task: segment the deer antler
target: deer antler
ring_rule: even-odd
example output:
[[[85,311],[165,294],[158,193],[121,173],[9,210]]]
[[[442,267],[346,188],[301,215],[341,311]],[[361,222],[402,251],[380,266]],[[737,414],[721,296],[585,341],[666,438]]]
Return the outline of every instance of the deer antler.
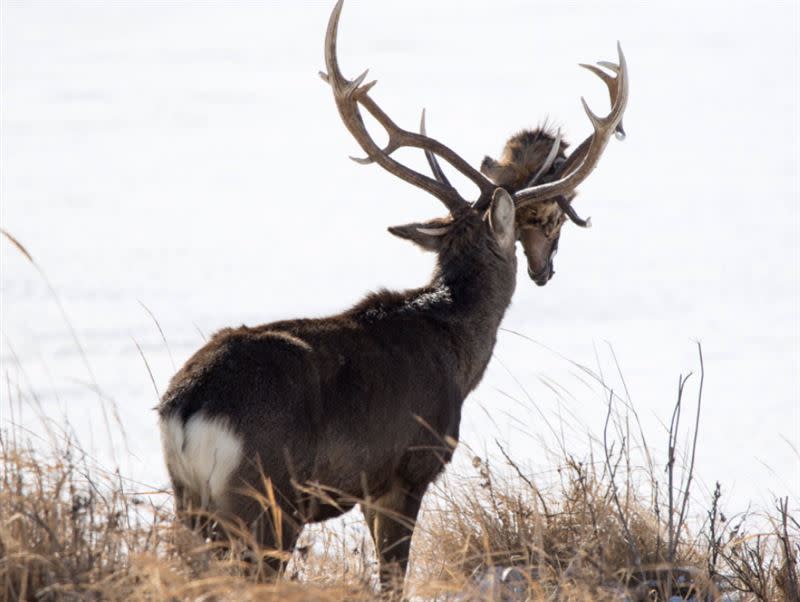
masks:
[[[529,187],[519,191],[514,195],[517,208],[533,203],[554,200],[571,221],[582,227],[589,227],[591,223],[590,219],[584,220],[577,214],[568,197],[595,167],[613,130],[619,139],[624,139],[625,135],[622,120],[628,97],[627,65],[620,46],[618,43],[619,65],[604,60],[597,64],[616,73],[618,77],[613,77],[594,65],[579,64],[601,78],[608,88],[611,101],[612,109],[607,118],[599,119],[594,115],[582,99],[584,107],[596,131],[584,140],[570,155],[555,172],[556,181],[537,186],[532,186],[550,168],[561,143],[560,134],[556,139],[546,160],[535,176],[531,178]],[[434,154],[426,149],[425,154],[430,167],[437,181],[446,185],[449,183]],[[419,133],[425,134],[425,114],[423,110]],[[475,206],[487,203],[488,197],[482,195]],[[585,161],[591,152],[592,154],[588,162]],[[581,168],[579,173],[576,166]]]
[[[452,186],[444,173],[436,158],[436,155],[427,149],[424,152],[429,165],[436,180],[445,185]],[[424,108],[422,111],[420,122],[420,135],[427,136],[425,121],[425,117],[426,113]]]
[[[403,165],[392,158],[391,154],[400,147],[415,147],[425,150],[426,154],[438,155],[476,184],[482,197],[490,198],[496,187],[455,152],[443,144],[429,137],[404,130],[395,124],[391,119],[370,97],[368,92],[377,82],[363,83],[368,71],[351,81],[344,77],[339,67],[336,46],[339,20],[344,0],[339,0],[331,13],[325,40],[325,60],[328,73],[320,73],[321,78],[331,85],[339,114],[348,130],[368,156],[362,159],[352,158],[360,164],[377,163],[390,173],[430,193],[443,202],[451,213],[468,205],[455,188],[445,180],[432,179]],[[389,134],[389,142],[382,150],[374,141],[366,128],[358,104],[365,108]]]
[[[624,136],[622,121],[628,98],[628,75],[626,61],[619,42],[617,45],[619,64],[603,62],[597,64],[617,73],[616,79],[592,65],[581,65],[596,74],[606,83],[611,97],[612,107],[608,115],[602,118],[595,115],[588,106],[584,98],[580,98],[594,131],[571,155],[559,170],[557,180],[518,191],[513,196],[517,208],[547,199],[554,199],[568,216],[579,225],[588,226],[591,222],[581,220],[572,208],[567,197],[595,168],[612,134],[616,131],[618,135]]]

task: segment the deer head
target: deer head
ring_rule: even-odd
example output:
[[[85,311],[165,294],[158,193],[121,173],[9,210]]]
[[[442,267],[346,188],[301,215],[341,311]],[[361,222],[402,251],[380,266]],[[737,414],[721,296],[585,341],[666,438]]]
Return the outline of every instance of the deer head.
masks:
[[[523,130],[508,140],[498,161],[486,155],[481,165],[481,172],[496,185],[513,194],[517,208],[516,217],[517,239],[522,244],[527,260],[529,277],[541,287],[554,276],[553,260],[558,249],[561,227],[568,218],[580,227],[589,227],[592,221],[581,219],[571,205],[577,193],[575,188],[594,169],[613,131],[620,140],[625,138],[622,120],[628,97],[628,81],[626,61],[618,44],[619,64],[603,61],[597,65],[580,64],[602,79],[608,88],[612,107],[609,115],[601,119],[594,115],[582,99],[583,105],[595,131],[567,157],[565,151],[569,145],[563,139],[560,132],[548,130],[546,126],[533,130]],[[447,182],[434,154],[426,151],[428,161],[437,180]],[[618,76],[612,76],[599,68],[605,68]],[[421,128],[424,133],[424,121]]]
[[[550,130],[546,126],[531,130],[524,130],[509,138],[498,161],[486,155],[481,165],[481,172],[496,184],[514,193],[533,187],[539,183],[546,184],[559,179],[585,159],[591,137],[586,141],[568,158],[565,153],[568,144],[562,139],[560,132]],[[581,220],[571,209],[571,204],[577,193],[573,190],[564,192],[561,197],[520,206],[517,212],[517,236],[523,247],[528,261],[528,275],[540,286],[546,284],[554,274],[553,261],[558,248],[561,227],[568,217],[580,226],[589,227],[590,220]],[[613,112],[622,101],[619,120],[614,129],[618,138],[623,139],[625,135],[621,119],[627,97],[626,81],[620,81],[593,65],[580,65],[598,75],[608,87]],[[599,65],[627,77],[624,57],[619,49],[619,65],[602,61]]]
[[[560,133],[548,131],[546,126],[533,130],[524,130],[511,137],[505,145],[499,161],[486,156],[481,165],[481,172],[497,185],[514,192],[530,187],[538,182],[545,183],[556,179],[556,172],[566,160],[565,151],[568,145],[561,138]],[[527,258],[527,270],[531,279],[542,287],[554,274],[553,261],[558,248],[561,227],[566,220],[566,215],[555,202],[541,202],[522,207],[517,211],[516,237],[520,242]],[[565,196],[571,204],[573,193]]]
[[[577,187],[595,168],[612,134],[622,135],[622,118],[628,98],[628,80],[625,59],[618,43],[619,64],[603,62],[597,64],[616,73],[618,77],[612,77],[595,65],[582,65],[602,78],[610,92],[612,104],[611,112],[603,118],[594,115],[582,97],[584,107],[594,131],[566,158],[560,135],[541,134],[533,144],[524,136],[511,138],[501,161],[485,160],[480,172],[452,150],[426,134],[424,109],[418,133],[402,129],[382,110],[369,94],[377,81],[365,82],[367,70],[353,80],[345,78],[340,69],[336,52],[338,26],[343,0],[339,0],[331,15],[326,36],[325,54],[327,73],[319,74],[331,87],[340,116],[348,130],[366,154],[365,158],[350,158],[361,164],[376,163],[392,174],[428,192],[440,200],[453,216],[471,210],[485,215],[498,188],[506,190],[512,199],[516,214],[515,238],[521,242],[528,259],[528,272],[537,284],[544,285],[552,275],[552,262],[562,224],[568,218],[580,226],[587,227],[591,223],[579,217],[571,205]],[[428,177],[396,161],[391,155],[401,147],[419,148],[424,151],[434,177]],[[439,157],[475,184],[480,192],[478,198],[471,204],[450,184],[439,163]],[[387,145],[382,149],[374,142],[365,125],[361,112],[362,107],[385,129],[389,138]],[[504,177],[515,170],[526,174],[521,178]],[[542,161],[540,138],[549,148]],[[435,225],[427,230],[435,230],[443,226]]]

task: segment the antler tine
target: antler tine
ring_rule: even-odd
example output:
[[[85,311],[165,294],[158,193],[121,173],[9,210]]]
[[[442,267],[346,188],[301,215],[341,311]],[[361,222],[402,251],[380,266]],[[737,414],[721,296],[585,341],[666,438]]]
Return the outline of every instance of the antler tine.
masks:
[[[557,179],[565,173],[569,173],[571,169],[582,161],[586,154],[591,140],[591,136],[585,140],[576,148],[562,165],[556,174]],[[606,85],[609,91],[610,101],[612,106],[616,103],[617,97],[617,83],[616,79],[594,65],[586,64],[578,65],[585,68],[600,77]],[[618,64],[607,61],[599,61],[597,64],[608,69],[619,75],[620,69]],[[621,119],[616,128],[616,137],[621,140],[625,139],[626,134],[624,130],[622,121]]]
[[[434,153],[425,149],[425,155],[429,165],[436,180],[448,186],[452,186],[443,171]],[[493,185],[482,190],[480,197],[473,203],[473,207],[479,211],[484,210],[490,205],[494,189]],[[425,116],[425,109],[423,109],[420,124],[420,134],[426,137]]]
[[[538,181],[541,176],[549,171],[559,152],[562,140],[562,136],[560,131],[558,131],[550,150],[545,160],[535,174],[528,182],[526,187],[533,186]]]
[[[343,76],[338,63],[336,46],[339,20],[344,0],[339,0],[332,11],[328,25],[325,43],[325,58],[328,74],[319,74],[331,86],[339,113],[346,127],[367,155],[366,159],[355,159],[360,163],[376,163],[394,175],[434,195],[452,212],[468,205],[455,188],[447,183],[432,179],[401,164],[389,156],[400,147],[416,147],[441,157],[475,183],[481,191],[481,198],[491,195],[495,186],[451,149],[434,139],[401,129],[388,116],[367,94],[375,82],[362,85],[366,72],[351,82]],[[390,141],[382,150],[374,141],[367,130],[359,108],[359,103],[371,114],[387,132]]]
[[[580,64],[580,66],[590,71],[599,77],[607,85],[612,106],[616,103],[617,97],[617,78],[611,76],[594,65],[586,64]],[[617,64],[607,61],[599,61],[597,64],[614,72],[619,75],[620,69]],[[623,140],[626,135],[623,126],[622,119],[615,128],[617,138]]]
[[[444,173],[437,159],[435,154],[426,149],[424,152],[429,165],[436,180],[448,186],[452,186]],[[424,108],[423,108],[420,121],[420,135],[427,136],[425,121],[426,112]]]
[[[521,190],[513,195],[517,207],[548,199],[564,199],[559,204],[568,216],[579,225],[586,226],[590,223],[579,219],[566,199],[574,190],[595,168],[612,134],[619,132],[625,135],[621,125],[628,98],[628,76],[627,65],[619,42],[617,46],[619,64],[612,69],[617,72],[617,78],[612,77],[593,66],[586,66],[590,71],[599,75],[609,88],[612,104],[611,110],[608,115],[602,118],[593,113],[583,97],[581,100],[594,131],[571,155],[558,171],[558,180]],[[611,63],[600,63],[608,68]],[[570,207],[568,212],[564,207]]]

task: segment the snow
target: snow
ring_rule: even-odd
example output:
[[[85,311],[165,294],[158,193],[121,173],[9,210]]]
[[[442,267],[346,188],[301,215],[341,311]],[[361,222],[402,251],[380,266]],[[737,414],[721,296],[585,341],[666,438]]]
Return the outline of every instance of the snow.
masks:
[[[429,131],[477,166],[484,154],[497,155],[507,135],[550,118],[575,145],[590,131],[578,97],[601,113],[607,106],[605,87],[575,63],[613,59],[620,39],[631,71],[631,98],[625,118],[626,142],[612,141],[598,169],[579,191],[578,212],[594,217],[592,230],[564,227],[554,278],[544,289],[532,285],[521,261],[517,291],[484,382],[465,404],[463,438],[475,452],[492,451],[495,438],[508,443],[512,454],[543,474],[553,466],[539,438],[556,448],[548,423],[577,450],[602,430],[608,394],[565,358],[601,371],[614,391],[623,391],[609,346],[613,346],[650,444],[662,453],[679,373],[698,369],[695,341],[703,342],[706,374],[695,497],[704,502],[719,479],[732,507],[769,503],[773,494],[800,497],[800,280],[798,160],[798,6],[793,2],[646,2],[361,2],[346,2],[339,37],[342,68],[352,77],[368,67],[379,82],[372,95],[400,125],[414,129],[425,105]],[[69,315],[66,322],[46,281],[7,240],[0,241],[3,379],[0,428],[18,422],[42,435],[41,413],[60,423],[64,417],[101,463],[156,486],[166,482],[154,406],[157,400],[139,345],[159,390],[206,335],[223,326],[333,313],[350,305],[369,289],[417,286],[430,274],[431,258],[385,232],[387,226],[434,217],[443,211],[434,199],[373,167],[356,166],[346,156],[358,153],[316,72],[323,68],[322,39],[332,2],[38,2],[2,0],[2,161],[0,222],[27,247]],[[114,403],[127,437],[127,451],[105,435]],[[399,157],[423,171],[422,154],[407,152]]]

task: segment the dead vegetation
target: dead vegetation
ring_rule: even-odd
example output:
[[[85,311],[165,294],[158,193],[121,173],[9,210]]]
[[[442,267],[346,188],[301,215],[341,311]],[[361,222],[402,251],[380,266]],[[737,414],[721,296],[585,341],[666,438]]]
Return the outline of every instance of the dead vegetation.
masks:
[[[659,483],[652,458],[643,470],[631,460],[630,415],[614,412],[612,393],[609,414],[613,432],[623,435],[612,443],[607,432],[599,451],[582,460],[566,453],[551,482],[541,485],[498,444],[498,458],[474,457],[472,475],[448,476],[429,496],[415,539],[407,595],[419,600],[729,600],[794,601],[798,599],[798,555],[800,551],[800,524],[790,512],[790,500],[778,499],[770,513],[724,516],[721,489],[717,484],[703,520],[689,521],[689,466],[679,475],[673,458],[677,442],[671,433],[664,486]],[[315,526],[304,535],[283,578],[276,583],[259,583],[249,574],[240,545],[226,553],[174,521],[168,495],[125,480],[119,473],[100,471],[81,449],[69,439],[47,453],[20,442],[18,434],[4,430],[0,439],[0,588],[3,600],[378,600],[373,548],[357,517],[336,526]],[[675,433],[686,379],[682,379],[672,427]]]
[[[718,499],[711,500],[712,510],[696,535],[684,527],[670,556],[667,544],[668,523],[663,520],[663,509],[656,513],[653,497],[628,489],[623,504],[624,525],[613,500],[613,486],[603,468],[569,459],[561,469],[558,487],[545,493],[524,475],[505,476],[477,456],[474,462],[480,478],[447,494],[441,491],[436,509],[429,509],[423,519],[424,541],[417,541],[416,570],[427,574],[427,581],[473,583],[475,576],[488,574],[492,567],[514,567],[525,578],[527,595],[536,600],[724,600],[797,601],[798,552],[800,548],[800,525],[788,512],[786,500],[779,500],[773,513],[765,515],[748,514],[729,520],[714,509]]]
[[[235,545],[231,554],[219,555],[214,546],[174,521],[167,495],[163,492],[136,492],[131,484],[116,474],[102,473],[90,468],[90,463],[80,450],[68,443],[44,457],[29,447],[16,444],[4,436],[2,440],[2,465],[0,475],[0,600],[132,600],[235,599],[281,600],[286,599],[320,600],[367,599],[367,593],[339,573],[331,570],[323,581],[313,571],[307,571],[303,583],[286,579],[275,585],[259,584],[246,576],[246,565],[235,559],[241,556]],[[321,564],[334,565],[321,556]]]
[[[471,471],[451,470],[429,491],[414,539],[406,594],[414,600],[630,600],[715,600],[777,602],[799,602],[800,523],[796,513],[800,500],[778,499],[764,512],[727,513],[721,484],[705,499],[694,496],[692,488],[702,405],[703,364],[700,351],[697,395],[690,429],[680,427],[686,409],[688,376],[679,378],[677,397],[667,428],[666,457],[658,463],[645,438],[631,400],[610,390],[601,377],[575,364],[607,392],[608,411],[601,438],[593,439],[587,456],[572,455],[562,440],[552,466],[556,478],[543,479],[520,465],[499,442],[496,457],[474,455]],[[283,577],[277,583],[259,583],[251,575],[240,544],[231,541],[229,553],[175,521],[168,492],[126,479],[117,471],[106,471],[63,429],[56,433],[37,398],[7,386],[9,418],[0,423],[0,600],[378,600],[375,553],[359,516],[306,529]],[[50,443],[31,445],[29,434],[15,422],[13,397],[32,405],[44,423]],[[0,231],[32,262],[26,250],[4,231]],[[49,288],[63,314],[63,309],[48,281]],[[83,359],[87,359],[69,326]]]

